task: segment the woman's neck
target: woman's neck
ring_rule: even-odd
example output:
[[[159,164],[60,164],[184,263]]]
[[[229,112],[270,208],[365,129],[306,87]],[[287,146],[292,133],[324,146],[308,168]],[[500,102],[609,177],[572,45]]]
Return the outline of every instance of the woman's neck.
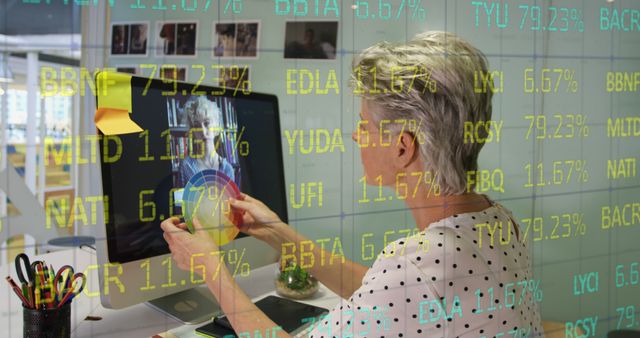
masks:
[[[219,156],[215,150],[215,148],[213,142],[209,142],[205,141],[204,144],[204,155],[203,157],[199,159],[201,163],[205,164],[205,167],[212,167],[219,162]]]
[[[417,228],[422,231],[430,224],[453,215],[458,214],[481,211],[491,206],[491,203],[482,195],[477,194],[473,192],[460,195],[436,196],[426,185],[422,184],[414,198],[410,193],[405,202],[410,209],[415,220]]]

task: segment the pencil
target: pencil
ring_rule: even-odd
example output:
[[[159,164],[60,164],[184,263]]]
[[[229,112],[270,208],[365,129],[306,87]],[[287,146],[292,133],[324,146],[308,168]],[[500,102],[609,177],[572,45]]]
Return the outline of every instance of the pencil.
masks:
[[[35,294],[35,309],[37,310],[40,308],[38,308],[41,302],[40,299],[40,289],[38,288],[36,288],[34,292]]]
[[[20,289],[10,276],[7,276],[6,279],[7,281],[10,285],[13,290],[23,303],[25,307],[29,307],[29,303],[23,295],[21,290]]]
[[[58,308],[62,307],[70,298],[73,294],[73,290],[72,290],[66,294],[58,304],[57,307]]]
[[[35,307],[35,303],[34,305],[35,299],[35,297],[33,283],[29,281],[28,286],[29,298],[30,302],[30,306],[33,310]]]
[[[27,305],[28,307],[32,307],[31,300],[31,296],[29,291],[28,284],[24,283],[22,283],[22,292],[27,301]]]

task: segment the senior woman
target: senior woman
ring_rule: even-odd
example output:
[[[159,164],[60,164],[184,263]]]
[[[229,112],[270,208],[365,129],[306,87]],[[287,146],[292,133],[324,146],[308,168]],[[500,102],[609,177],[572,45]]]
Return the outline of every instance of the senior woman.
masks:
[[[187,123],[192,146],[195,150],[189,152],[189,156],[180,162],[179,169],[181,186],[186,185],[190,178],[197,173],[206,169],[214,169],[223,173],[233,181],[235,181],[235,176],[233,166],[223,157],[218,154],[217,149],[219,142],[216,142],[216,137],[220,136],[223,130],[222,121],[222,112],[215,102],[211,101],[205,96],[192,96],[186,101],[184,109],[186,113]]]
[[[527,286],[532,277],[531,262],[520,232],[509,211],[486,197],[472,192],[473,184],[467,184],[467,171],[477,170],[477,160],[482,144],[464,142],[463,131],[464,122],[488,121],[491,117],[491,92],[477,94],[473,86],[474,71],[488,71],[485,57],[480,51],[453,34],[441,32],[425,32],[405,44],[393,45],[383,42],[364,50],[354,61],[354,80],[362,99],[359,128],[352,136],[359,143],[365,174],[370,181],[381,176],[383,185],[393,186],[401,176],[409,187],[418,187],[416,193],[409,194],[405,201],[415,220],[418,234],[399,239],[386,247],[369,268],[347,260],[343,264],[315,265],[309,271],[342,298],[326,317],[316,323],[307,337],[477,337],[542,335],[539,312]],[[237,332],[251,332],[272,328],[275,324],[252,304],[223,266],[220,278],[206,282]],[[266,242],[278,251],[284,243],[300,243],[305,238],[283,222],[262,202],[243,194],[243,199],[232,201],[232,206],[244,212],[243,231]],[[192,254],[217,250],[202,230],[193,235],[182,230],[187,228],[176,219],[169,219],[161,224],[177,265],[188,270]],[[394,141],[385,146],[375,143],[382,131],[378,128],[382,120],[396,121],[401,119],[418,121],[425,136],[424,142],[415,142],[415,135],[396,125]],[[436,173],[441,192],[437,197],[413,173],[427,171]],[[216,267],[216,260],[202,257],[198,263]],[[316,247],[314,253],[318,258],[325,254]],[[369,135],[370,144],[365,140],[357,139],[362,135]],[[415,72],[417,68],[427,69],[430,74]],[[403,90],[393,81],[404,81]]]

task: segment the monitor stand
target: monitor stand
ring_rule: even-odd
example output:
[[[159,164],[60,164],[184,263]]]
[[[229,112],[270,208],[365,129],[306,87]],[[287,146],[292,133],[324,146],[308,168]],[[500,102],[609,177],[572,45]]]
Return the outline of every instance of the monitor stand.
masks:
[[[146,303],[151,307],[185,324],[198,324],[212,319],[212,317],[220,314],[221,310],[217,302],[209,290],[205,287],[195,287],[190,289],[149,301]]]

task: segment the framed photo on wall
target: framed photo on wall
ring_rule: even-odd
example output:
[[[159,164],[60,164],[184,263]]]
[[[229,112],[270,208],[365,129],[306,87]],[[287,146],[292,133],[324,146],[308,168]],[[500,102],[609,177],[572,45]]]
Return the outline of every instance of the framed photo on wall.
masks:
[[[215,58],[255,59],[258,59],[260,21],[254,20],[248,20],[246,21],[221,21],[213,23],[212,44],[213,48],[212,55]]]
[[[284,59],[305,59],[328,60],[335,60],[336,56],[338,31],[338,21],[287,21],[285,29]]]
[[[160,21],[156,22],[155,39],[155,55],[159,57],[191,57],[195,58],[197,55],[197,39],[198,21]]]
[[[140,56],[144,57],[148,56],[148,50],[149,22],[115,22],[111,24],[110,49],[110,56]]]

